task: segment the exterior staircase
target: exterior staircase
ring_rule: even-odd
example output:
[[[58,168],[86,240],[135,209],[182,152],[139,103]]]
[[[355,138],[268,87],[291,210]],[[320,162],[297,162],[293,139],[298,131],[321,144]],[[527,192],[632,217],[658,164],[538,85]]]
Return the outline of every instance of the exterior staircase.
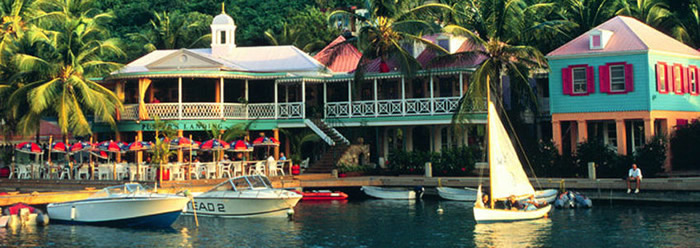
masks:
[[[305,120],[306,125],[319,135],[330,147],[322,156],[319,160],[313,163],[306,171],[308,173],[329,173],[336,168],[336,163],[347,150],[350,146],[350,141],[345,137],[336,129],[328,125],[321,119]]]

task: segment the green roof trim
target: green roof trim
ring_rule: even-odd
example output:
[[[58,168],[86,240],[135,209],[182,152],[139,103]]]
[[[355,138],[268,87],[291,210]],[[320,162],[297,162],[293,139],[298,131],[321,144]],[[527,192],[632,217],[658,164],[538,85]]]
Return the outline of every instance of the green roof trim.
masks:
[[[330,77],[308,76],[294,76],[278,79],[278,82],[294,82],[301,81],[322,82],[337,81],[354,80],[354,74],[336,74]],[[441,69],[425,70],[421,70],[416,73],[416,76],[441,75],[451,74],[456,73],[471,72],[475,71],[475,68],[468,68],[455,68]],[[369,73],[365,74],[364,79],[373,79],[396,78],[400,78],[404,76],[401,72],[388,72],[386,73]]]
[[[181,77],[202,77],[217,78],[221,77],[225,78],[248,79],[253,79],[257,78],[266,79],[270,79],[284,77],[288,76],[289,74],[285,72],[264,73],[260,72],[251,72],[229,71],[209,71],[205,70],[191,71],[162,71],[144,72],[122,73],[107,76],[105,79],[121,79],[140,78],[147,77],[158,78]]]

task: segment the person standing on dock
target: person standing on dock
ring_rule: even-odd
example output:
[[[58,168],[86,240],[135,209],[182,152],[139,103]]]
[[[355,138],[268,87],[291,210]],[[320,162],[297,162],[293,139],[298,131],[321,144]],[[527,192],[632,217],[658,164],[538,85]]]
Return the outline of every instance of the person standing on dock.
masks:
[[[636,164],[633,163],[631,168],[628,173],[627,186],[627,193],[629,194],[631,191],[631,182],[636,182],[636,188],[634,193],[636,194],[639,193],[640,183],[642,179],[642,174],[641,169],[638,168]]]

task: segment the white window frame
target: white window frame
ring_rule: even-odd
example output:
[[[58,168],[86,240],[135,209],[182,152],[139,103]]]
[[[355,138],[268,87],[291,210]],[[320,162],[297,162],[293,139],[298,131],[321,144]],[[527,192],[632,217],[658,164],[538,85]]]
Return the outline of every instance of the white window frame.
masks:
[[[696,94],[697,92],[697,76],[696,71],[694,68],[690,67],[688,68],[689,78],[689,89],[688,91],[693,94]]]
[[[588,83],[588,76],[587,67],[583,66],[579,66],[575,67],[571,67],[571,75],[572,81],[571,79],[572,87],[572,93],[577,94],[584,94],[588,93],[587,89]],[[583,69],[584,73],[584,78],[582,79],[578,78],[578,80],[575,76],[575,70],[577,70],[578,69]],[[584,88],[585,90],[581,92],[579,90],[577,93],[576,89],[577,79],[579,82],[583,82]]]
[[[625,92],[626,90],[626,78],[625,65],[623,64],[618,64],[616,65],[611,65],[608,67],[609,71],[609,86],[610,92]],[[624,76],[615,78],[617,80],[621,79],[623,87],[622,90],[615,90],[613,87],[613,79],[614,81],[613,75],[612,77],[613,68],[619,68],[617,67],[621,67],[623,75]]]
[[[673,92],[676,93],[680,94],[683,93],[683,88],[682,90],[683,85],[683,81],[682,83],[683,77],[682,73],[683,69],[682,66],[678,66],[674,65],[671,67],[673,68],[672,72],[673,88]],[[679,87],[676,87],[676,78],[680,82]],[[676,68],[678,68],[678,74],[676,74]]]
[[[667,65],[663,64],[659,64],[659,66],[660,68],[661,66],[662,70],[657,70],[657,73],[659,73],[659,79],[661,80],[660,85],[661,85],[658,90],[658,91],[663,92],[668,92],[667,87],[668,86],[667,83],[668,82],[667,77]]]

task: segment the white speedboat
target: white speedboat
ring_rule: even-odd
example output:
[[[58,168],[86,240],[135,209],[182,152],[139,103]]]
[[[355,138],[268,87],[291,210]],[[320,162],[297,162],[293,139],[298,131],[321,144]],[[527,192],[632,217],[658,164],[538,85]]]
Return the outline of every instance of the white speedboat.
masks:
[[[441,187],[437,187],[436,189],[440,197],[447,200],[460,201],[475,201],[477,194],[477,190],[472,188],[465,187],[463,188]]]
[[[196,212],[197,216],[228,217],[263,217],[286,216],[295,206],[301,200],[302,195],[286,190],[272,188],[270,181],[267,177],[260,175],[254,175],[250,176],[243,176],[230,179],[218,185],[206,192],[194,196],[194,203],[187,204],[186,210],[186,214],[192,214]]]
[[[554,202],[556,199],[558,195],[558,190],[556,189],[548,189],[544,190],[541,190],[535,191],[535,199],[539,202],[546,202],[550,204]]]
[[[404,200],[408,200],[412,199],[421,198],[423,191],[420,187],[417,193],[414,188],[402,187],[386,187],[366,186],[362,186],[361,190],[366,194],[372,197],[383,199]]]
[[[84,200],[49,204],[47,208],[49,215],[54,222],[69,224],[82,224],[124,227],[168,227],[177,219],[190,198],[182,196],[152,193],[136,182],[117,186],[107,187]]]

